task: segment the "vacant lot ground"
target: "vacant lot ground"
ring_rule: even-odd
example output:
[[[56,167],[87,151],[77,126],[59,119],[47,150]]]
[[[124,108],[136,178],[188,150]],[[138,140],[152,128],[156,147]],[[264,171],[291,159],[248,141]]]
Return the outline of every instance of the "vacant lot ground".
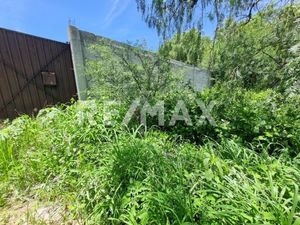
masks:
[[[35,224],[59,225],[63,224],[74,225],[80,224],[81,223],[70,219],[70,214],[67,206],[61,205],[57,203],[50,203],[40,202],[36,200],[32,199],[28,199],[23,201],[19,200],[18,201],[10,202],[4,207],[0,209],[0,224],[11,225],[37,225]]]

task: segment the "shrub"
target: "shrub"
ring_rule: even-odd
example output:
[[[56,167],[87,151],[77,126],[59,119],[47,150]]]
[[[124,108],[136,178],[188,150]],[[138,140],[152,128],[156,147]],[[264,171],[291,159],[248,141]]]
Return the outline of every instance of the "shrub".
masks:
[[[299,194],[298,185],[300,181],[299,140],[299,96],[284,96],[271,90],[258,92],[237,88],[217,85],[211,89],[196,94],[188,91],[179,93],[174,92],[156,99],[165,101],[167,122],[172,116],[172,111],[180,98],[186,101],[194,126],[188,126],[182,121],[173,126],[167,126],[154,130],[141,129],[137,119],[127,128],[122,127],[120,122],[126,112],[127,105],[121,105],[121,114],[115,117],[117,124],[105,125],[103,103],[95,101],[78,102],[68,107],[59,106],[42,110],[36,118],[23,116],[6,125],[0,132],[0,205],[5,204],[6,200],[19,193],[23,195],[32,195],[42,198],[71,202],[71,210],[74,216],[80,218],[87,224],[272,224],[295,225],[299,223]],[[211,113],[216,123],[216,127],[206,123],[196,123],[202,112],[196,100],[202,100],[206,106],[211,101],[217,102]],[[155,124],[156,117],[149,119],[149,123]]]
[[[248,147],[253,146],[256,151],[266,151],[273,155],[286,150],[290,155],[294,157],[299,154],[300,144],[299,146],[300,125],[299,117],[300,113],[299,103],[300,99],[298,95],[287,97],[271,90],[260,91],[260,92],[238,88],[217,85],[201,93],[194,93],[189,92],[182,94],[177,92],[167,95],[162,98],[165,104],[165,118],[167,122],[166,126],[158,128],[173,135],[181,137],[194,143],[201,144],[208,140],[214,140],[219,141],[223,138],[229,138]],[[188,126],[184,121],[179,121],[173,126],[167,125],[173,114],[178,100],[183,100],[186,104],[187,109],[192,122],[192,126]],[[210,113],[216,125],[211,124],[204,115],[202,109],[198,106],[197,100],[201,100],[206,107],[213,103],[215,104]],[[152,126],[157,128],[157,117],[148,117],[147,123],[148,127]]]

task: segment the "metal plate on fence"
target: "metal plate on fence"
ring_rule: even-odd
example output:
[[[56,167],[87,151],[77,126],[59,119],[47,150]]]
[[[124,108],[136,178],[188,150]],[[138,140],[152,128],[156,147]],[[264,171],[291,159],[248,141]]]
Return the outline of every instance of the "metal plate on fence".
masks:
[[[56,74],[53,72],[42,72],[43,82],[44,85],[47,86],[55,86],[57,85],[56,80]]]

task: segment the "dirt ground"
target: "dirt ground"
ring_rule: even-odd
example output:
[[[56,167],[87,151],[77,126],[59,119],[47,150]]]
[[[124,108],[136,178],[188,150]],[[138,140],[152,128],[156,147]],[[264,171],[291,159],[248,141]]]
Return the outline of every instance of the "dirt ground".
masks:
[[[67,207],[58,204],[50,203],[43,203],[33,200],[22,201],[9,203],[4,207],[0,208],[0,225],[77,225],[81,224],[80,222],[70,219],[70,214],[67,209]]]

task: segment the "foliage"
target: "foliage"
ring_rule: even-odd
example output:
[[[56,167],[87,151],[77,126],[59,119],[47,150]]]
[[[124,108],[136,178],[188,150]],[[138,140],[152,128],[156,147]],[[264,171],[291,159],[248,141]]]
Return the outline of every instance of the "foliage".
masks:
[[[150,1],[144,0],[136,0],[137,6],[149,28],[155,28],[160,35],[164,38],[168,38],[178,32],[180,33],[193,28],[197,28],[202,31],[204,21],[206,16],[211,20],[214,20],[216,24],[216,31],[221,27],[223,22],[229,19],[233,19],[239,21],[250,21],[255,13],[260,11],[270,5],[274,5],[279,8],[289,3],[293,3],[293,0],[272,2],[274,1],[247,0],[241,1],[232,0],[220,1],[207,0],[203,1],[193,0],[154,0]]]
[[[168,59],[163,56],[146,52],[144,45],[135,45],[132,47],[128,45],[118,46],[114,46],[114,44],[100,43],[89,47],[93,54],[99,56],[101,60],[97,57],[93,60],[88,60],[86,68],[87,75],[92,77],[90,94],[99,98],[106,98],[115,100],[119,100],[123,102],[130,102],[137,98],[144,100],[150,100],[157,96],[156,95],[165,93],[173,89],[173,85],[180,83],[179,71],[175,74]]]
[[[269,90],[259,92],[251,90],[247,90],[231,86],[227,87],[223,85],[215,85],[214,87],[198,94],[175,92],[169,95],[164,96],[165,110],[165,117],[166,121],[170,121],[178,100],[183,100],[187,107],[188,112],[192,122],[192,126],[183,121],[179,121],[173,126],[168,125],[158,128],[171,134],[182,138],[188,140],[193,143],[202,144],[208,140],[220,141],[224,138],[229,138],[248,147],[250,146],[257,151],[266,151],[272,154],[277,154],[285,152],[294,157],[299,154],[300,144],[299,140],[300,132],[300,107],[299,109],[300,100],[299,95],[289,97],[285,97],[275,91]],[[214,107],[208,112],[216,124],[211,124],[198,103],[200,99],[208,110],[210,105]],[[148,128],[152,125],[157,125],[157,117],[151,117],[149,115],[147,121]]]
[[[160,132],[148,132],[141,134],[137,131],[127,131],[118,126],[106,127],[103,122],[102,104],[98,103],[95,109],[90,102],[79,102],[66,108],[50,108],[42,111],[35,120],[25,116],[17,119],[12,124],[1,131],[1,140],[0,151],[11,156],[1,158],[1,197],[5,200],[8,196],[3,194],[3,183],[8,191],[13,187],[16,193],[26,191],[42,198],[58,198],[73,203],[71,209],[75,216],[81,217],[87,224],[247,224],[277,224],[290,225],[299,223],[300,209],[298,188],[300,169],[299,158],[272,157],[264,153],[259,154],[232,141],[224,138],[219,144],[211,141],[202,146],[197,146],[172,140],[172,137]]]
[[[251,20],[241,23],[232,18],[227,19],[224,27],[219,27],[215,40],[211,41],[202,37],[195,29],[178,36],[161,47],[161,56],[145,52],[142,46],[97,45],[91,47],[91,52],[103,59],[87,61],[87,71],[94,84],[89,97],[99,97],[98,101],[79,101],[70,106],[58,106],[41,110],[37,117],[22,116],[11,122],[6,122],[0,131],[0,205],[5,205],[12,197],[33,196],[42,199],[53,199],[70,203],[69,210],[75,218],[80,218],[86,224],[266,224],[300,225],[299,185],[300,181],[300,97],[298,88],[299,82],[299,20],[299,6],[295,5],[278,10],[271,7],[252,17],[252,10],[260,1],[166,1],[153,1],[153,8],[147,10],[145,1],[139,1],[143,13],[161,14],[156,18],[145,19],[151,24],[164,32],[169,23],[178,28],[193,21],[193,10],[199,3],[208,8],[215,5],[214,12],[229,4],[233,13],[248,11]],[[164,100],[166,122],[170,121],[179,100],[183,100],[186,104],[193,126],[187,126],[183,120],[173,125],[157,127],[157,116],[147,117],[148,127],[141,127],[139,114],[141,107],[134,113],[134,117],[128,127],[124,127],[121,123],[132,100],[138,98],[153,104]],[[216,79],[215,86],[200,93],[196,93],[186,88],[179,78],[180,73],[172,71],[166,56],[184,61],[199,66],[210,65]],[[120,100],[119,115],[111,115],[117,123],[106,124],[104,99]],[[176,17],[171,19],[166,7],[173,2],[180,5],[176,10],[183,10],[181,20]],[[209,123],[203,109],[199,104],[200,100],[208,109],[215,124]],[[229,11],[223,11],[216,17],[224,19]],[[167,23],[157,25],[158,21]]]
[[[173,59],[192,65],[196,66],[200,66],[205,63],[205,56],[207,53],[210,41],[210,39],[206,37],[202,37],[200,33],[197,29],[193,29],[189,31],[181,34],[176,34],[171,40],[167,41],[161,46],[159,50],[159,54],[163,55],[169,58]],[[206,65],[208,64],[206,61]]]
[[[217,31],[215,38],[212,40],[196,35],[197,31],[192,30],[182,34],[178,34],[172,39],[164,43],[159,51],[171,58],[180,60],[201,67],[208,68],[212,73],[213,78],[215,82],[229,82],[241,87],[262,90],[270,88],[274,88],[281,92],[295,92],[298,86],[299,78],[299,62],[300,58],[299,49],[300,25],[300,10],[299,5],[295,4],[283,8],[277,9],[271,6],[254,15],[251,20],[246,23],[230,19],[226,20],[225,25]]]
[[[218,32],[218,37],[216,41],[214,72],[215,78],[220,81],[230,81],[247,88],[265,89],[266,88],[278,88],[282,91],[291,86],[291,84],[299,79],[299,54],[298,50],[292,51],[293,47],[299,43],[300,28],[300,24],[298,19],[300,15],[300,10],[299,5],[287,7],[281,10],[277,10],[270,8],[255,16],[250,22],[246,24],[229,21],[226,26]]]

